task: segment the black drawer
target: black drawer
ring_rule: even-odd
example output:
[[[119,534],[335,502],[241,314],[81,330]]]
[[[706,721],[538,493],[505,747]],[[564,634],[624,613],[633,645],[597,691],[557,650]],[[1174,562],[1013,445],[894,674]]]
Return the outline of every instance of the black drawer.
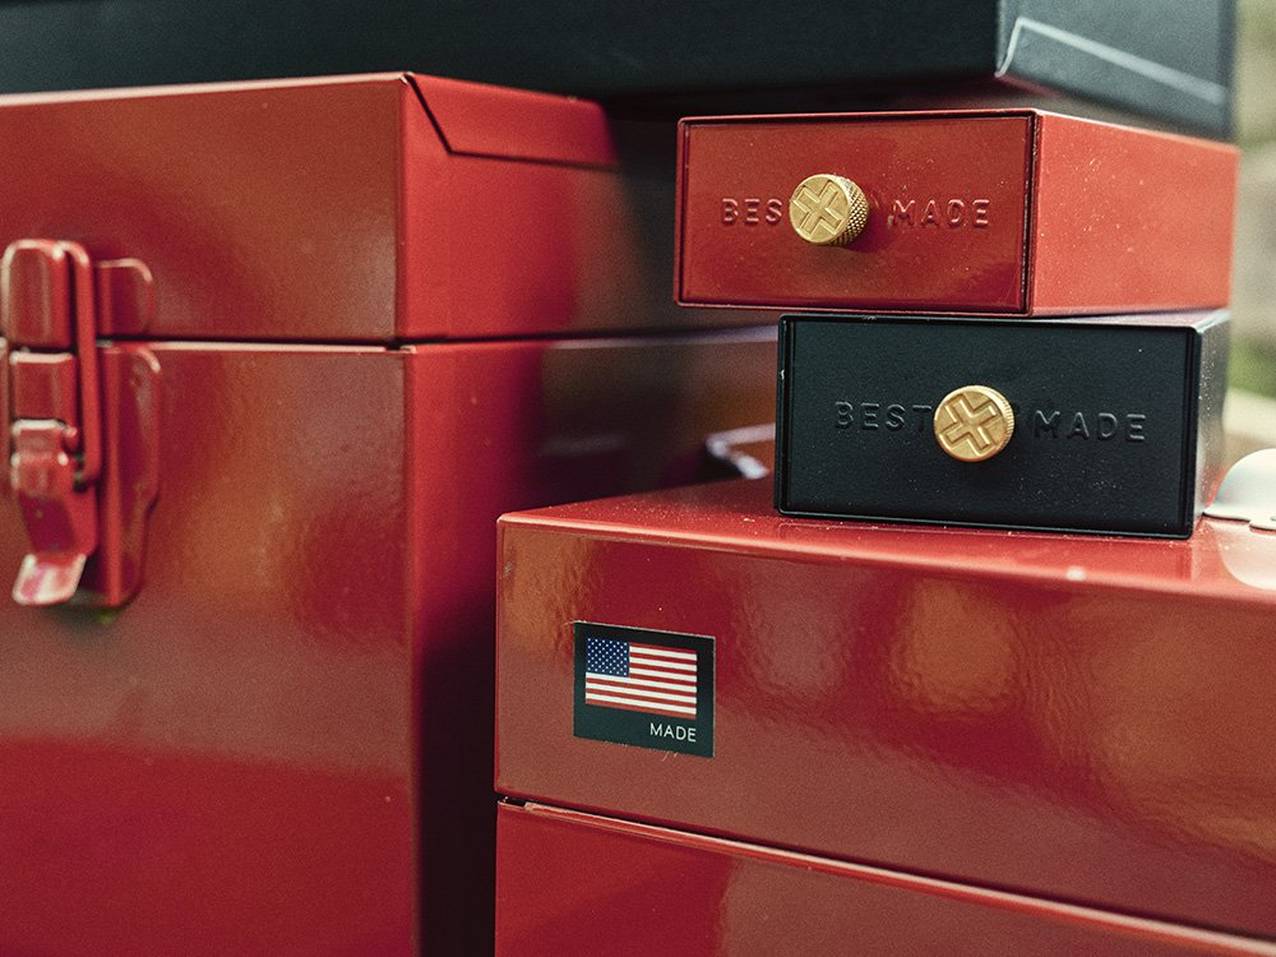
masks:
[[[1073,320],[1005,321],[960,318],[786,317],[781,320],[776,505],[785,514],[1100,533],[1187,537],[1216,484],[1222,467],[1222,406],[1226,383],[1227,313],[1214,312]]]

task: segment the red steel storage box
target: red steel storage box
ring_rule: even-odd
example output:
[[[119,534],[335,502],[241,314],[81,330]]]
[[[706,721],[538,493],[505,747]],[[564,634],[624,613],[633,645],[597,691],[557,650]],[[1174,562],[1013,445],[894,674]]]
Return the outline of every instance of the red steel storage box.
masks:
[[[1093,314],[1223,307],[1228,301],[1237,152],[1233,146],[1032,110],[1001,110],[695,118],[680,123],[676,295],[685,304],[840,310],[1033,315]],[[864,231],[848,245],[813,245],[802,240],[790,224],[790,198],[807,176],[833,174],[857,183],[869,207]],[[805,216],[826,216],[824,196],[800,194]]]
[[[773,330],[703,328],[753,317],[679,310],[661,294],[670,259],[658,152],[618,155],[600,109],[587,103],[408,75],[0,99],[0,238],[6,347],[4,398],[13,494],[0,509],[0,570],[22,578],[0,609],[0,946],[4,954],[481,952],[490,946],[494,815],[491,781],[492,570],[496,515],[512,508],[682,482],[699,474],[707,434],[772,420]]]
[[[744,481],[528,512],[502,518],[497,653],[497,786],[505,796],[760,845],[1259,939],[1276,937],[1276,710],[1271,703],[1276,674],[1276,536],[1207,518],[1189,541],[1146,541],[881,526],[784,518],[771,510],[769,481]],[[627,642],[630,674],[593,649]],[[653,885],[668,871],[647,863]],[[597,696],[597,684],[626,689]]]

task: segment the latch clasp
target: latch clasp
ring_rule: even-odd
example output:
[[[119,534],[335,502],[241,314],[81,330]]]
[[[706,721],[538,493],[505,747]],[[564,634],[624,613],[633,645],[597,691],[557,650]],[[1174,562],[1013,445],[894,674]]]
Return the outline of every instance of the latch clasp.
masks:
[[[73,242],[27,239],[11,243],[0,262],[0,324],[8,341],[3,393],[4,439],[9,467],[9,483],[18,500],[31,547],[20,568],[12,595],[19,604],[43,606],[66,602],[76,593],[90,558],[101,550],[101,604],[123,604],[136,586],[136,574],[121,575],[119,548],[100,549],[105,528],[109,545],[118,545],[122,496],[136,506],[138,483],[122,485],[119,461],[104,475],[103,385],[97,340],[99,319],[96,300],[99,286],[104,287],[107,303],[117,310],[110,277],[118,274],[148,294],[119,300],[149,303],[150,273],[134,259],[95,266],[83,246]],[[119,367],[130,362],[143,368],[142,378],[155,374],[153,358],[145,350],[126,350],[113,358],[108,391],[120,402]],[[143,520],[154,494],[154,482],[148,483],[143,508],[131,508],[128,520]],[[143,389],[147,412],[154,412],[154,389]],[[122,465],[139,472],[137,453]],[[136,436],[124,438],[127,449],[139,448]],[[136,556],[129,556],[128,569],[137,568]],[[139,470],[153,474],[153,461]],[[118,449],[122,437],[116,434],[112,441]]]
[[[76,592],[87,558],[97,547],[98,510],[94,487],[77,487],[76,466],[66,447],[67,426],[54,420],[19,420],[12,427],[11,484],[18,497],[33,549],[24,559],[13,590],[14,599],[24,605],[46,605],[64,602]]]

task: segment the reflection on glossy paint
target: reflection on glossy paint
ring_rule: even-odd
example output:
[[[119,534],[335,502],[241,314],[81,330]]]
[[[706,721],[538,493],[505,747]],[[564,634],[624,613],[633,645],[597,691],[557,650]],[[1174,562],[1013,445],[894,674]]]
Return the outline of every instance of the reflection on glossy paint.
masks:
[[[1236,521],[1218,520],[1206,520],[1201,523],[1201,529],[1208,528],[1217,545],[1217,551],[1225,568],[1239,581],[1254,588],[1276,592],[1276,532],[1268,532]]]
[[[1274,955],[1276,947],[1264,941],[943,881],[892,870],[865,866],[533,804],[498,809],[497,952],[502,957],[601,954],[628,957],[775,957],[779,955],[911,955],[1049,957],[1077,954],[1089,957],[1166,957],[1191,954]]]
[[[1009,614],[992,590],[968,589],[940,580],[927,580],[906,589],[904,595],[896,641],[892,649],[891,685],[899,698],[924,712],[936,712],[951,716],[973,716],[998,712],[1011,704],[1015,694],[1017,662],[1015,649],[1021,640],[1013,614]]]
[[[759,691],[771,697],[775,708],[809,712],[823,706],[837,711],[842,696],[855,696],[857,691],[851,668],[862,623],[858,618],[858,589],[852,586],[831,600],[825,588],[796,589],[786,586],[784,579],[766,562],[743,571],[748,584],[737,592],[730,637],[764,632],[775,639],[766,643],[731,641],[731,647],[723,651],[721,667],[730,667],[734,663]],[[727,586],[715,580],[715,568],[706,566],[701,585],[718,590]],[[837,641],[821,640],[830,635],[838,636]]]
[[[1148,827],[1274,864],[1276,855],[1276,708],[1262,705],[1271,699],[1272,676],[1276,671],[1276,642],[1271,631],[1245,626],[1230,635],[1232,643],[1249,646],[1245,654],[1214,654],[1212,636],[1219,622],[1217,610],[1186,608],[1171,618],[1136,611],[1120,613],[1094,600],[1077,619],[1089,634],[1085,670],[1076,672],[1078,687],[1060,689],[1062,696],[1080,705],[1066,723],[1053,722],[1054,737],[1076,736],[1076,754],[1086,756],[1095,780],[1101,784],[1104,806],[1141,827]]]

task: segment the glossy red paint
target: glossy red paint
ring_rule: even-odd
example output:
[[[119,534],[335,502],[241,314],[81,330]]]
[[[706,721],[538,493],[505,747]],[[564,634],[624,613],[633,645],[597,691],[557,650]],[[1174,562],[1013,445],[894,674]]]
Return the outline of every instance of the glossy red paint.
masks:
[[[498,814],[497,953],[506,957],[541,955],[682,955],[963,954],[1066,955],[1276,954],[1271,943],[930,879],[912,875],[537,805],[503,805]]]
[[[1027,315],[1085,314],[1218,307],[1228,302],[1237,150],[1227,145],[1032,110],[971,111],[694,118],[680,124],[676,296],[683,304],[774,308]],[[865,231],[847,247],[820,247],[802,241],[789,226],[788,199],[801,179],[820,171],[845,175],[866,191],[871,211]],[[1192,210],[1183,207],[1183,190],[1188,183],[1195,198]]]
[[[498,790],[503,794],[999,889],[1252,935],[1276,936],[1276,712],[1271,702],[1276,673],[1276,536],[1208,518],[1189,541],[1146,541],[882,526],[783,518],[771,511],[769,482],[755,481],[588,503],[503,517],[498,618]],[[712,636],[716,639],[715,757],[703,758],[572,737],[573,619]]]
[[[145,546],[145,560],[120,572],[146,578],[131,604],[112,611],[89,608],[84,590],[56,609],[0,604],[0,954],[205,953],[482,953],[491,947],[494,800],[491,790],[493,579],[496,516],[509,508],[685,482],[722,469],[703,449],[707,435],[773,420],[774,332],[770,327],[694,332],[720,315],[678,310],[666,295],[669,230],[650,228],[666,214],[655,127],[615,134],[592,104],[422,78],[391,76],[0,99],[0,246],[32,236],[77,243],[93,263],[104,451],[99,496],[121,519],[101,524],[102,548]],[[0,575],[14,574],[29,546],[16,501],[0,507]],[[7,395],[11,356],[40,350],[0,341]],[[134,521],[159,489],[148,524]]]
[[[276,341],[365,342],[745,325],[753,319],[705,311],[682,313],[667,298],[669,230],[649,228],[649,220],[667,217],[673,189],[666,187],[672,147],[663,124],[633,124],[619,134],[590,102],[414,75],[386,74],[356,77],[0,97],[0,165],[8,171],[0,199],[0,248],[25,236],[80,242],[95,260],[135,257],[154,275],[155,312],[146,334],[158,338]],[[107,323],[104,335],[137,335]]]
[[[424,345],[400,349],[150,343],[163,383],[159,413],[161,494],[150,523],[145,585],[131,605],[104,617],[86,608],[32,609],[0,604],[0,857],[14,863],[0,880],[0,953],[409,953],[416,939],[430,953],[477,953],[490,945],[493,803],[491,787],[492,576],[496,515],[508,508],[691,480],[702,470],[704,436],[769,415],[773,344],[767,331],[667,338]],[[0,509],[0,567],[15,568],[25,545],[15,508]]]

